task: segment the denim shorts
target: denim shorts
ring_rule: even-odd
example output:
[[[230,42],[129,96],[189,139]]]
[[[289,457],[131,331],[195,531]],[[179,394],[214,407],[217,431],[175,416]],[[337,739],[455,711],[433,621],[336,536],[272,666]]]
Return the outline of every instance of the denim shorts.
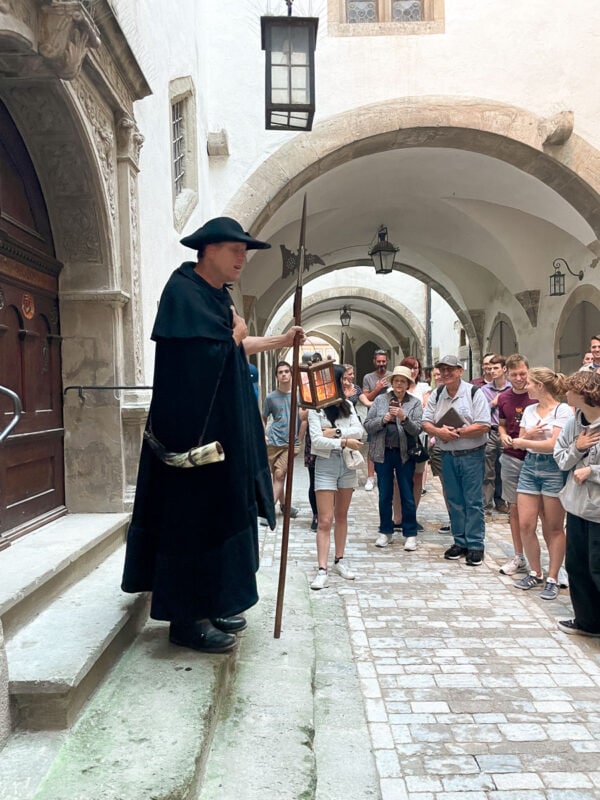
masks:
[[[324,490],[334,491],[339,488],[344,489],[353,488],[357,488],[358,484],[358,474],[356,470],[352,470],[347,467],[343,459],[341,450],[333,450],[328,458],[317,456],[315,462],[315,491]]]
[[[539,454],[527,453],[518,479],[517,492],[532,495],[542,495],[556,498],[564,485],[567,473],[560,470],[552,454]]]

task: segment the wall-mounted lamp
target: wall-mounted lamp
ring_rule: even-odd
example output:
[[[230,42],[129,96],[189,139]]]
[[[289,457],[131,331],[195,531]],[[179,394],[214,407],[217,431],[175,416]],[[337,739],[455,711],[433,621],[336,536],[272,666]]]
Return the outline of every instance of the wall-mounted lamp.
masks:
[[[376,235],[377,241],[369,251],[369,255],[372,259],[376,274],[388,274],[392,272],[395,255],[399,248],[387,240],[388,231],[386,226],[382,224],[378,229]]]
[[[286,0],[288,8],[288,16],[261,16],[261,28],[262,48],[266,54],[266,129],[276,130],[311,131],[315,109],[315,52],[318,23],[318,17],[291,17],[293,0]]]
[[[556,258],[553,262],[554,272],[550,277],[550,296],[563,296],[565,293],[565,273],[561,272],[561,265],[565,266],[568,271],[572,276],[577,277],[580,282],[583,279],[584,275],[583,269],[577,273],[572,271],[566,260],[563,258]]]
[[[351,309],[347,306],[345,304],[340,312],[340,322],[342,327],[349,327],[351,320]]]

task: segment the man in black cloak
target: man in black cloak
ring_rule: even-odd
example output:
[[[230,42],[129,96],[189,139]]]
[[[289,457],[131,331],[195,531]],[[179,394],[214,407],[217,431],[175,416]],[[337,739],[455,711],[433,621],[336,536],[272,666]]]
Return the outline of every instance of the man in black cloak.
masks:
[[[156,342],[153,394],[147,427],[155,439],[145,437],[141,452],[135,501],[127,542],[122,589],[127,592],[152,591],[151,617],[170,621],[170,642],[205,652],[227,652],[236,646],[235,633],[246,628],[246,619],[239,615],[258,601],[256,578],[258,559],[257,515],[266,518],[272,528],[276,527],[273,496],[262,423],[249,375],[246,354],[293,344],[298,326],[279,337],[247,337],[247,327],[234,308],[227,286],[239,279],[248,249],[264,249],[271,246],[249,236],[234,219],[223,217],[211,220],[180,242],[198,251],[198,262],[185,262],[172,274],[163,291],[151,338]],[[157,442],[169,453],[186,452],[194,446],[219,441],[226,455],[223,461],[185,469],[165,464],[156,452]]]

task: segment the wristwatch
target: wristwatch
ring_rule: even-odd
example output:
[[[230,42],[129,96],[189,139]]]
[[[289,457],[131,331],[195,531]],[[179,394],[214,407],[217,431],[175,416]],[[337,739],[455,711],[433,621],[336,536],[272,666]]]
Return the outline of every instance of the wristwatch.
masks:
[[[342,434],[342,433],[341,429],[337,428],[335,430],[335,438],[341,438]]]

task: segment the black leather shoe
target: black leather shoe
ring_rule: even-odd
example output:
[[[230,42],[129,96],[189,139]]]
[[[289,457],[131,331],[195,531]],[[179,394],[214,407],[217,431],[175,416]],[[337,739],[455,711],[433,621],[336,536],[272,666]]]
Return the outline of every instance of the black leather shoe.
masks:
[[[242,616],[233,616],[231,617],[222,618],[220,617],[211,619],[211,622],[214,627],[225,633],[239,633],[247,628],[247,620]]]
[[[184,624],[171,622],[169,636],[170,642],[176,645],[189,648],[200,652],[213,653],[227,653],[236,647],[237,643],[236,637],[220,630],[207,621]]]

